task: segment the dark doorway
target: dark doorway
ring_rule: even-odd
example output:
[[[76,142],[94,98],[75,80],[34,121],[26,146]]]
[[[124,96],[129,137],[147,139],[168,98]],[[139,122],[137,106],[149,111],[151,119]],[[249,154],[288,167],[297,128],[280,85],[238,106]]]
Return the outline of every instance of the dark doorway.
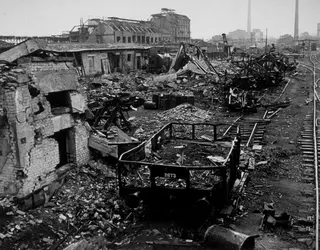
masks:
[[[65,129],[58,132],[54,133],[53,138],[58,142],[59,152],[59,163],[56,167],[58,168],[68,163],[73,163],[75,160],[75,141],[74,134],[72,130],[73,129]]]
[[[120,67],[120,54],[110,53],[108,53],[109,62],[110,66],[110,69],[112,73],[117,72],[119,71]]]
[[[136,59],[137,57],[137,69],[141,69],[141,56],[137,56]]]

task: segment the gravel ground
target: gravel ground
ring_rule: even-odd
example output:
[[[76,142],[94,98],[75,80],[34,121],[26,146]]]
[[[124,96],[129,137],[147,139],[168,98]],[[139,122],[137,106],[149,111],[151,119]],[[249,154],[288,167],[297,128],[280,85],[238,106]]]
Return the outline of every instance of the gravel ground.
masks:
[[[262,212],[263,202],[273,203],[275,208],[276,212],[286,212],[291,215],[295,220],[312,215],[312,201],[306,202],[306,195],[303,190],[313,190],[313,184],[303,182],[302,160],[302,156],[300,151],[298,142],[305,115],[312,112],[312,103],[306,105],[306,100],[312,99],[312,78],[311,74],[300,68],[298,79],[292,78],[284,94],[280,100],[291,98],[292,102],[290,106],[282,110],[273,118],[265,133],[264,140],[265,145],[260,156],[261,160],[267,159],[269,162],[267,165],[258,167],[251,173],[249,182],[246,189],[246,194],[243,200],[244,209],[242,213],[246,212],[246,215],[237,220],[234,226],[235,229],[247,234],[258,234],[262,236],[256,240],[257,244],[257,249],[267,249],[271,250],[284,249],[312,249],[311,235],[307,233],[300,235],[296,233],[294,229],[288,229],[277,227],[268,228],[263,231],[259,230],[259,226],[261,218],[261,214],[256,211]],[[272,93],[269,97],[278,96]],[[259,161],[259,157],[255,160]]]

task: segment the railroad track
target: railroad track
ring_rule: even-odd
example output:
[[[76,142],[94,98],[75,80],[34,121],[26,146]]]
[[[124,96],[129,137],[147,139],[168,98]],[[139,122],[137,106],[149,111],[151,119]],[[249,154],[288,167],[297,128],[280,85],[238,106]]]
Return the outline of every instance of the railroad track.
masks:
[[[266,128],[269,119],[275,115],[275,114],[281,110],[274,110],[268,109],[270,110],[266,110],[262,118],[251,118],[247,116],[242,116],[236,119],[227,129],[222,136],[232,137],[236,136],[239,128],[240,133],[241,145],[242,146],[248,147],[256,145],[261,145]],[[259,148],[256,149],[259,150]]]
[[[306,209],[302,212],[304,220],[303,226],[299,222],[294,226],[295,230],[295,235],[298,240],[312,238],[313,240],[313,245],[309,248],[319,250],[319,177],[318,168],[320,156],[320,109],[319,96],[320,92],[317,85],[320,80],[317,76],[317,66],[320,62],[315,55],[310,55],[309,60],[312,65],[302,65],[313,73],[313,83],[312,87],[314,96],[313,101],[313,110],[308,113],[304,119],[302,131],[301,130],[300,148],[302,152],[302,181],[311,185],[310,186],[309,190],[304,190],[305,196],[303,207],[308,208],[312,207],[315,209]]]
[[[223,135],[223,137],[232,137],[236,136],[239,128],[240,132],[241,146],[245,146],[248,147],[256,145],[259,146],[262,144],[263,136],[266,129],[266,126],[270,119],[278,113],[282,108],[275,108],[269,107],[265,112],[262,118],[254,119],[248,117],[243,115],[237,118],[226,130]],[[285,86],[280,94],[273,102],[274,103],[280,99],[284,93],[287,87],[291,80],[291,78]],[[255,151],[260,151],[258,146]]]

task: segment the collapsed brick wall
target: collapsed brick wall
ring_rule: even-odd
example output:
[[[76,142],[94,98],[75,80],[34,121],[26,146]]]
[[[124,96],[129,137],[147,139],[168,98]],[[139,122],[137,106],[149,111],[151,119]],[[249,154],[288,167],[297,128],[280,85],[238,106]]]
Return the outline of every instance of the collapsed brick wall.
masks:
[[[10,77],[1,82],[5,87],[0,89],[0,195],[6,194],[20,197],[24,197],[55,180],[57,178],[56,169],[59,163],[59,143],[54,137],[55,133],[64,130],[70,130],[69,136],[73,136],[72,140],[75,159],[75,163],[79,165],[84,164],[89,160],[90,156],[88,146],[88,133],[82,120],[80,114],[84,113],[86,107],[85,98],[76,90],[70,91],[70,99],[75,115],[71,112],[59,115],[52,115],[50,104],[46,97],[47,93],[42,92],[38,87],[30,68],[26,68],[30,73],[23,73],[25,77]],[[34,89],[40,90],[38,94],[32,96],[29,88],[30,86]],[[1,110],[4,110],[3,114],[1,117]],[[8,76],[9,72],[4,74]]]

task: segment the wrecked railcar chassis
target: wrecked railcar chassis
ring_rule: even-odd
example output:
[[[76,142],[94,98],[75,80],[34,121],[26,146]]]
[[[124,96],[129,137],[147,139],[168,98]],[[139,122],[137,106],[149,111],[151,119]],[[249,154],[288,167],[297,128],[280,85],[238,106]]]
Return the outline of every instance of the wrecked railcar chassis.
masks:
[[[233,138],[223,138],[222,133],[225,125],[221,124],[199,123],[195,124],[187,123],[177,123],[173,122],[168,124],[163,127],[148,140],[142,143],[138,146],[122,154],[119,159],[118,170],[119,192],[126,202],[131,207],[138,207],[141,200],[146,205],[155,205],[159,207],[160,211],[166,211],[160,209],[163,205],[177,207],[179,212],[186,211],[194,217],[197,215],[206,217],[213,211],[218,211],[229,203],[230,193],[239,173],[238,171],[240,151],[240,135]]]

